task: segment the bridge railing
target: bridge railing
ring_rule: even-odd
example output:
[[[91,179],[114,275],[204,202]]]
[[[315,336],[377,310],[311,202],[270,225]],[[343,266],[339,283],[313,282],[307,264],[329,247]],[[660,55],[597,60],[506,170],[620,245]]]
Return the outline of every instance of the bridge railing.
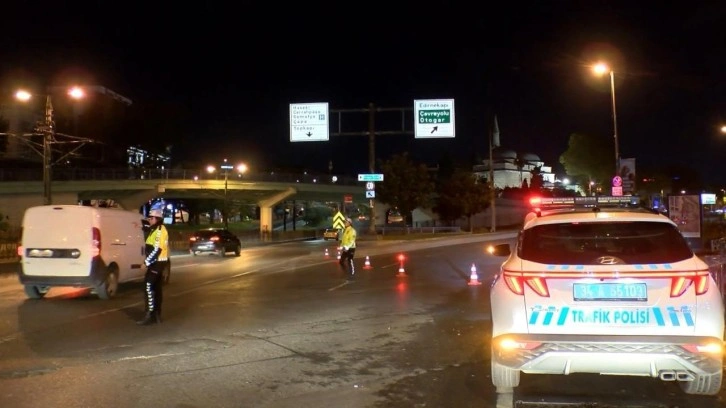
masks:
[[[225,178],[222,174],[210,174],[199,170],[179,169],[139,169],[117,168],[76,168],[54,167],[52,171],[52,181],[117,180],[212,180]],[[301,173],[282,173],[272,171],[268,172],[246,173],[242,175],[229,173],[228,180],[238,180],[264,182],[303,183],[335,184],[340,185],[359,185],[357,177],[347,176],[338,176],[334,183],[329,175],[316,175]],[[0,168],[0,182],[13,181],[43,181],[43,169],[6,169]]]

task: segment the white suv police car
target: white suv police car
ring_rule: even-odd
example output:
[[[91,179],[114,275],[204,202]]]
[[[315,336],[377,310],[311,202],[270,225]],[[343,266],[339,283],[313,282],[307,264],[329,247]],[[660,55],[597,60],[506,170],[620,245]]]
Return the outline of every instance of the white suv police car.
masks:
[[[492,254],[508,257],[493,282],[490,295],[493,327],[491,361],[492,383],[500,393],[510,392],[519,385],[521,373],[546,374],[595,373],[613,375],[657,377],[665,381],[677,381],[686,394],[716,395],[721,388],[724,324],[724,308],[720,292],[706,264],[694,254],[675,224],[667,217],[638,207],[639,197],[588,197],[540,198],[532,213],[528,214],[512,251],[507,243],[490,248]]]

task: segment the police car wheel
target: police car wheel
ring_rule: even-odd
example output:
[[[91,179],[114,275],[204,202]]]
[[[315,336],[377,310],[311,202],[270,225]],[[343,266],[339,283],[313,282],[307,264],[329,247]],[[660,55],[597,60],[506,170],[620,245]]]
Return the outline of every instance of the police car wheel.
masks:
[[[520,370],[510,368],[496,362],[495,357],[495,352],[492,348],[491,369],[491,374],[492,384],[495,386],[497,393],[509,393],[513,392],[513,388],[519,386],[521,374]]]
[[[714,374],[696,375],[694,381],[677,381],[680,387],[684,393],[692,395],[706,395],[713,396],[718,395],[721,388],[722,378],[723,373],[720,371]]]

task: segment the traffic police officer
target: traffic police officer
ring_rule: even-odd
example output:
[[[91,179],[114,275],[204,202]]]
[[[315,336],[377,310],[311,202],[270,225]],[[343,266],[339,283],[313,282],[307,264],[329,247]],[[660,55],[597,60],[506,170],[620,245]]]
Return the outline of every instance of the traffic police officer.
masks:
[[[339,262],[340,267],[346,274],[348,282],[354,280],[355,270],[353,260],[355,252],[357,232],[352,225],[352,219],[347,217],[345,218],[345,228],[342,235],[341,242],[342,251]]]
[[[161,323],[162,288],[164,270],[168,267],[169,255],[169,241],[167,228],[163,224],[163,213],[161,209],[157,208],[152,208],[149,213],[149,218],[150,230],[146,239],[146,243],[145,247],[146,257],[144,262],[147,268],[144,281],[144,287],[145,307],[146,313],[144,319],[136,323],[140,325],[146,325],[154,323]]]

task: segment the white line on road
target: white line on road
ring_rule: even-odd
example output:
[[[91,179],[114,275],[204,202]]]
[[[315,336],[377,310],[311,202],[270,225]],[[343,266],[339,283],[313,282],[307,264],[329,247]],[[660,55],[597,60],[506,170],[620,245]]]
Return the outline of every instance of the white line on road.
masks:
[[[352,283],[346,281],[341,284],[336,286],[329,289],[327,290],[329,291],[333,291],[338,289],[350,283]]]

